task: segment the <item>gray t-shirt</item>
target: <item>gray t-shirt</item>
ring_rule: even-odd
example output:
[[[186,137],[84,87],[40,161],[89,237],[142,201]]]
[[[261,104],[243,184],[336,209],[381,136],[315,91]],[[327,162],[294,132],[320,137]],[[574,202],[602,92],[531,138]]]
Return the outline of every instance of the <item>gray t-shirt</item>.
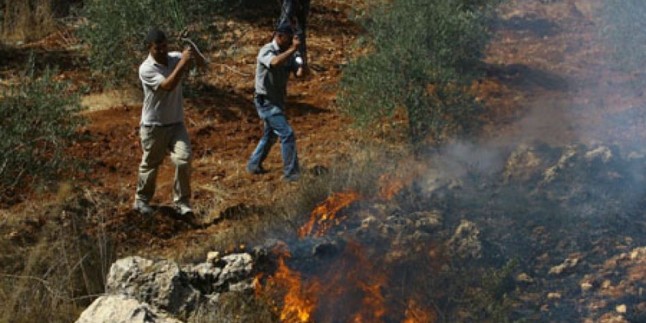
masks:
[[[280,66],[271,67],[270,63],[273,58],[280,54],[280,49],[276,42],[274,41],[265,45],[260,50],[257,59],[257,64],[255,80],[255,88],[256,94],[264,95],[269,102],[282,108],[284,107],[287,83],[290,72],[297,71],[298,65],[295,61],[295,55],[292,55],[289,60]]]
[[[172,91],[167,91],[160,88],[160,84],[170,75],[180,60],[182,54],[179,52],[168,52],[168,66],[165,66],[155,61],[153,57],[149,55],[139,68],[139,77],[142,83],[144,96],[141,123],[143,125],[166,125],[180,123],[184,121],[184,115],[182,102],[183,100],[182,88],[181,84],[177,85]]]

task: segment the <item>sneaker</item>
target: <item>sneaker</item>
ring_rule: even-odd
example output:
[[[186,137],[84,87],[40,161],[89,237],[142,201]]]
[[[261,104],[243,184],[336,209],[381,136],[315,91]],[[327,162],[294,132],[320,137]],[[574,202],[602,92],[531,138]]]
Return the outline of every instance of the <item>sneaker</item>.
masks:
[[[142,215],[151,215],[154,211],[154,210],[148,203],[141,200],[136,200],[133,207],[135,211],[139,212]]]
[[[249,173],[253,175],[259,175],[268,173],[268,171],[261,166],[257,166],[259,167],[253,168],[247,167],[246,169],[248,173]]]
[[[177,212],[182,216],[186,216],[193,215],[194,213],[192,209],[188,204],[184,203],[178,203],[176,206]]]

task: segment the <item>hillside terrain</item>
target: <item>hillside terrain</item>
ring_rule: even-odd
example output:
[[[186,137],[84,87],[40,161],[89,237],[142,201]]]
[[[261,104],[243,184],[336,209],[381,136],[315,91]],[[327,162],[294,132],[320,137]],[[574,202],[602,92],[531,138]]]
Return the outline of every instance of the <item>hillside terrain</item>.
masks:
[[[511,318],[515,320],[562,322],[638,322],[646,317],[646,300],[643,295],[646,267],[643,178],[646,134],[643,92],[633,85],[642,75],[622,73],[610,66],[595,12],[603,1],[561,0],[552,1],[510,0],[503,4],[493,25],[494,36],[484,60],[487,76],[472,87],[485,109],[483,132],[470,142],[450,143],[429,160],[416,160],[406,154],[403,136],[384,124],[382,129],[353,129],[351,119],[339,110],[335,100],[344,65],[364,50],[354,45],[363,30],[350,19],[352,8],[343,1],[325,0],[312,3],[308,43],[312,74],[305,79],[289,81],[287,115],[296,133],[299,158],[305,177],[295,184],[282,181],[282,163],[277,145],[264,165],[270,172],[259,176],[245,173],[246,160],[263,132],[252,103],[255,56],[260,46],[269,41],[274,17],[265,17],[253,10],[226,18],[212,18],[219,33],[212,47],[205,51],[211,63],[208,70],[189,76],[185,102],[186,118],[194,153],[192,180],[195,219],[180,219],[171,208],[172,165],[167,158],[160,171],[154,203],[158,208],[150,219],[131,211],[140,152],[138,133],[141,95],[137,89],[90,91],[84,98],[89,121],[68,153],[93,161],[87,174],[70,174],[71,184],[87,180],[79,189],[64,185],[54,194],[38,194],[0,212],[0,228],[7,246],[29,246],[59,215],[49,206],[79,195],[93,206],[86,234],[110,240],[111,259],[135,255],[169,258],[188,262],[203,258],[210,249],[227,253],[274,236],[265,232],[290,202],[305,223],[313,210],[299,209],[302,198],[320,178],[378,156],[386,156],[390,161],[376,161],[390,172],[382,177],[400,179],[385,209],[410,210],[419,204],[443,211],[447,229],[467,219],[477,224],[488,243],[482,248],[494,255],[483,262],[500,268],[508,258],[521,258],[513,277],[515,287],[508,290]],[[62,31],[37,42],[24,44],[5,51],[14,59],[0,70],[4,82],[11,83],[11,75],[27,57],[26,51],[35,49],[38,60],[60,66],[60,77],[81,86],[92,85],[88,71],[70,48],[77,44],[69,33]],[[572,223],[561,223],[553,218],[527,219],[552,213],[577,214]],[[445,184],[443,172],[459,179],[459,184]],[[376,202],[365,208],[377,213],[384,212]],[[433,194],[414,193],[420,185]],[[516,218],[507,215],[516,212],[527,215]],[[365,153],[376,147],[380,154]],[[425,196],[428,200],[412,201]]]

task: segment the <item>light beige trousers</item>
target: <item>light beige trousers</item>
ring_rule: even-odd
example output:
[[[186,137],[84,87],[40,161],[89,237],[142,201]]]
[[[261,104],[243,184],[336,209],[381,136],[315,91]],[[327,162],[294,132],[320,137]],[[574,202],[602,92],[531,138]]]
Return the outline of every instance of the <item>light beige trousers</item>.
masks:
[[[139,171],[135,199],[148,203],[152,198],[155,192],[158,169],[167,153],[170,152],[170,157],[176,168],[173,189],[173,202],[189,204],[191,192],[190,186],[191,154],[191,145],[187,130],[184,123],[167,126],[140,126],[140,132],[141,144],[143,151],[142,161],[139,167]]]

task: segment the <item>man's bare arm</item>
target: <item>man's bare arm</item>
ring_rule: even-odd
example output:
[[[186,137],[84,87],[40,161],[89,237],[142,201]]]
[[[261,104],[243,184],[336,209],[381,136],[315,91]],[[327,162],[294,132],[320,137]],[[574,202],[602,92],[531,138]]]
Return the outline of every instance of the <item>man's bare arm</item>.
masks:
[[[190,61],[192,57],[192,49],[188,46],[183,52],[180,60],[173,71],[171,73],[160,85],[160,88],[166,91],[172,91],[180,82],[184,72],[188,67]]]
[[[297,51],[300,44],[300,39],[295,35],[292,42],[291,46],[285,51],[281,53],[273,58],[272,59],[270,63],[271,67],[274,67],[279,66],[283,64]]]

